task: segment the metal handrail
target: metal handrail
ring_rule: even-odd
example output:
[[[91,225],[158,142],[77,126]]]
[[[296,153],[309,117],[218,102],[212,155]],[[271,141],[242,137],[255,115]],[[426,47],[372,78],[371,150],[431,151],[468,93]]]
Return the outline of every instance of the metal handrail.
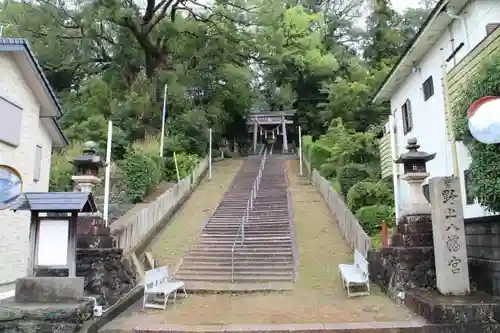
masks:
[[[252,185],[249,198],[247,202],[246,208],[241,220],[236,237],[233,243],[231,251],[231,282],[234,283],[234,254],[236,246],[239,240],[240,246],[243,245],[245,236],[245,223],[248,222],[250,212],[253,210],[254,202],[260,187],[266,160],[267,151],[265,148],[261,161],[257,175]]]

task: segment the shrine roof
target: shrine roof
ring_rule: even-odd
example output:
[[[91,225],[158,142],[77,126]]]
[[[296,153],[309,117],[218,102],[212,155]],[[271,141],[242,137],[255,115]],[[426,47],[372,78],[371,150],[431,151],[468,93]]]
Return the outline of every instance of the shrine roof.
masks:
[[[94,201],[92,194],[87,192],[30,192],[26,193],[23,193],[12,206],[11,209],[15,211],[27,211],[42,212],[81,212],[90,213],[97,212],[97,207]]]

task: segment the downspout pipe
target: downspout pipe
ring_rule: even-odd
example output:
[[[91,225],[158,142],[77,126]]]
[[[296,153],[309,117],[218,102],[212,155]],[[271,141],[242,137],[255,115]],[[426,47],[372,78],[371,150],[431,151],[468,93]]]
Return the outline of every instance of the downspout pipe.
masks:
[[[469,33],[468,30],[467,23],[465,18],[459,15],[457,15],[450,11],[450,9],[446,8],[444,12],[451,18],[454,19],[460,20],[462,24],[462,28],[464,32],[465,38],[466,50],[469,51],[470,51]]]

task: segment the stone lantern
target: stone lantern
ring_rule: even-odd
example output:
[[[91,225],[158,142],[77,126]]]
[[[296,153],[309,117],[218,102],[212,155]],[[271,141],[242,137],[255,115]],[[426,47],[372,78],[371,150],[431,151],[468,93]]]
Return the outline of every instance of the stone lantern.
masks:
[[[417,151],[421,147],[417,143],[417,138],[409,138],[407,147],[404,147],[409,151],[403,154],[394,162],[398,164],[403,164],[404,174],[401,178],[407,182],[409,186],[409,195],[407,201],[402,203],[402,215],[411,215],[430,214],[430,206],[428,200],[426,199],[422,190],[422,184],[426,178],[430,175],[426,169],[426,163],[434,159],[436,155],[425,152]]]
[[[84,144],[83,155],[73,159],[72,163],[75,167],[76,173],[72,178],[74,185],[74,190],[84,192],[92,192],[94,186],[100,183],[101,179],[98,177],[99,169],[106,165],[97,153],[96,147],[96,143],[92,141],[89,141]]]

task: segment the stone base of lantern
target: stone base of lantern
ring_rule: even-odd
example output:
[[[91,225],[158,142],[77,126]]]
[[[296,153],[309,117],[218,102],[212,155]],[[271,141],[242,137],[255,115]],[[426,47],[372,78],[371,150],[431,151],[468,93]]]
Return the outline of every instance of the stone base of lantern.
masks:
[[[113,238],[111,235],[109,227],[105,227],[105,224],[101,214],[99,213],[97,214],[91,214],[79,216],[78,220],[77,235],[77,248],[80,248],[84,249],[89,248],[98,248],[102,249],[107,248],[113,248]]]
[[[407,215],[402,217],[400,222],[397,226],[391,240],[391,245],[386,248],[371,250],[368,255],[368,260],[370,263],[370,276],[372,280],[388,293],[391,298],[401,300],[402,293],[415,288],[420,288],[432,290],[436,288],[436,279],[434,255],[431,217],[429,213],[422,215]]]

